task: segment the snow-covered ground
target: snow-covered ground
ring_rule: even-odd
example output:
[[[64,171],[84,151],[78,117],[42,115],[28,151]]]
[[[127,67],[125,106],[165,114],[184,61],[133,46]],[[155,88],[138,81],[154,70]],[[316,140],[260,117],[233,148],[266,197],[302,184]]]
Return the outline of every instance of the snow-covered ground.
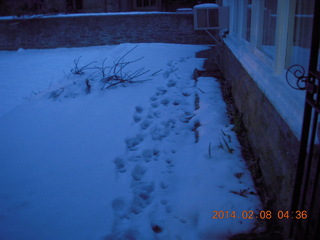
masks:
[[[256,226],[256,219],[244,219],[248,210],[257,213],[262,208],[250,175],[241,154],[239,144],[226,115],[226,106],[222,99],[218,82],[214,78],[200,77],[197,83],[191,78],[194,68],[201,69],[204,59],[195,58],[195,52],[209,48],[204,46],[165,44],[120,44],[122,45],[64,49],[0,51],[0,145],[0,239],[7,240],[96,240],[134,239],[139,240],[166,240],[227,239],[234,234],[248,232]],[[132,84],[118,85],[105,89],[109,85],[99,82],[99,71],[96,67],[110,66],[127,53],[119,63],[137,60],[120,71],[123,77],[132,76],[135,70],[141,69],[141,73],[150,70],[134,80],[148,80]],[[74,60],[81,56],[78,67],[93,62],[90,69],[85,69],[83,74],[76,75],[69,71],[75,67]]]

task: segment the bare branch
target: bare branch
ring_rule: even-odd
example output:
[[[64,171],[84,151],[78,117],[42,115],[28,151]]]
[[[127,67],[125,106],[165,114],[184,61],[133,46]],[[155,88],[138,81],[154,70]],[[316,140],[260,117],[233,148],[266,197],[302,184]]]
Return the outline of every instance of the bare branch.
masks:
[[[79,58],[74,60],[75,67],[69,71],[71,71],[71,72],[78,75],[82,75],[84,74],[84,70],[87,69],[89,69],[89,66],[94,63],[97,61],[95,61],[90,63],[80,68],[79,67],[79,63],[81,56]]]

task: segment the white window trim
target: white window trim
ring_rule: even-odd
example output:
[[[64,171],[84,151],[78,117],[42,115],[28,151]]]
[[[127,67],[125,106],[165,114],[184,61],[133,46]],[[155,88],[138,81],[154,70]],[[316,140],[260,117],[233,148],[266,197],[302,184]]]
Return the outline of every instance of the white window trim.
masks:
[[[291,63],[291,61],[293,54],[293,50],[294,32],[294,28],[295,24],[289,24],[288,27],[287,41],[286,54],[285,64],[284,68],[288,68]],[[295,17],[296,7],[297,0],[291,0],[290,5],[290,9],[288,19],[289,19],[288,22],[292,21],[293,22],[295,21]]]
[[[263,28],[264,12],[265,1],[269,0],[252,0],[251,22],[250,31],[249,50],[251,54],[254,54],[271,67],[273,74],[278,75],[283,74],[283,72],[290,64],[292,53],[294,29],[294,23],[296,0],[278,0],[277,5],[277,14],[275,48],[275,53],[274,58],[272,58],[262,51]],[[248,0],[226,0],[224,5],[230,5],[231,9],[230,18],[230,35],[238,41],[246,41],[247,21],[247,10]]]
[[[239,6],[238,17],[238,29],[237,34],[238,38],[244,38],[246,37],[247,29],[247,12],[248,0],[239,0]]]
[[[289,23],[294,23],[294,19],[295,7],[296,0],[278,0],[277,11],[276,37],[275,46],[276,48],[274,66],[274,74],[281,74],[286,67],[286,59],[291,59],[286,55],[291,53],[290,49],[289,51],[290,46],[292,49],[293,39],[294,24]]]
[[[252,6],[251,25],[251,33],[250,38],[251,50],[253,53],[255,49],[261,49],[262,45],[262,34],[263,26],[264,0],[253,0],[252,2]]]
[[[237,7],[238,5],[237,1],[232,1],[230,5],[231,6],[230,11],[230,34],[236,36],[238,31],[238,11]]]
[[[239,29],[233,29],[238,26],[244,21],[237,22],[239,8],[235,2],[240,0],[225,0],[224,5],[229,4],[231,8],[230,21],[230,33],[223,41],[233,53],[235,57],[239,60],[248,73],[266,95],[266,96],[274,105],[298,138],[300,138],[302,117],[304,109],[303,100],[305,96],[304,92],[297,91],[289,87],[285,80],[285,76],[286,72],[284,59],[288,50],[292,44],[294,26],[290,25],[294,19],[295,7],[296,0],[278,0],[277,11],[278,17],[276,25],[276,53],[274,59],[270,57],[261,50],[264,12],[264,4],[266,0],[252,0],[252,6],[250,43],[239,34]],[[281,39],[286,35],[285,40]],[[285,4],[290,4],[289,7]]]

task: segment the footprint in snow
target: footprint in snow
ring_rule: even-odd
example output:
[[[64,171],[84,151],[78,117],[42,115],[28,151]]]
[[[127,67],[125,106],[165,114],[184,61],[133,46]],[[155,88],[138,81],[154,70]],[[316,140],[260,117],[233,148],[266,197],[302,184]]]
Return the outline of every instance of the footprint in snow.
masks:
[[[151,128],[150,132],[152,139],[156,141],[160,141],[168,136],[172,130],[174,130],[176,126],[176,120],[172,118],[169,119],[165,121],[162,121],[160,125],[157,125],[152,128]]]
[[[192,95],[192,91],[190,90],[182,90],[181,92],[184,97],[190,97],[188,96]]]
[[[153,158],[156,162],[157,161],[160,155],[160,150],[156,148],[154,148],[153,151]]]
[[[168,203],[169,202],[165,199],[163,199],[159,202],[163,205],[167,205]]]
[[[152,123],[153,122],[148,119],[146,119],[142,121],[140,125],[140,127],[144,130],[146,130]]]
[[[181,122],[185,123],[189,123],[191,119],[196,115],[189,112],[184,112],[184,113],[179,115],[178,118]]]
[[[174,218],[178,220],[180,222],[184,224],[188,223],[188,220],[185,218],[180,217],[178,216],[174,216]]]
[[[159,106],[159,103],[155,102],[152,102],[151,105],[151,107],[156,108]]]
[[[183,103],[187,104],[187,102],[185,102],[181,99],[180,98],[176,98],[175,100],[174,98],[173,105],[177,106],[182,104]]]
[[[123,159],[119,157],[118,156],[115,160],[114,158],[114,161],[116,168],[119,173],[123,173],[126,172],[127,168],[126,170],[126,161]]]
[[[115,213],[119,215],[120,213],[124,212],[124,211],[126,207],[126,203],[125,198],[117,197],[119,198],[115,198],[112,202],[112,207]]]
[[[169,184],[163,181],[161,181],[160,184],[160,188],[164,190],[166,190],[169,186]]]
[[[168,214],[172,213],[172,207],[170,205],[166,205],[165,207],[166,211]]]
[[[131,173],[132,178],[136,181],[141,181],[143,177],[146,173],[147,172],[147,168],[144,166],[140,164],[139,164],[135,166]]]
[[[136,114],[135,113],[133,117],[134,121],[134,122],[138,123],[141,119],[141,116]]]
[[[150,162],[152,160],[157,161],[160,155],[160,150],[159,150],[155,148],[156,149],[147,149],[142,152],[142,159],[146,162]]]
[[[173,171],[174,166],[171,162],[171,164],[167,164],[167,173],[171,174]]]
[[[155,118],[160,118],[161,116],[161,111],[157,111],[159,110],[153,112],[153,116],[157,117]]]
[[[150,99],[152,101],[156,101],[158,99],[157,96],[151,96]]]
[[[155,126],[150,130],[151,138],[155,141],[161,141],[165,138],[170,134],[170,130],[164,126],[162,125],[160,126]]]
[[[179,60],[179,62],[184,62],[190,58],[191,57],[185,57],[187,58],[180,57]]]
[[[154,182],[150,182],[148,183],[144,182],[140,182],[132,185],[133,195],[133,199],[131,208],[131,212],[135,214],[138,214],[142,212],[144,208],[148,206],[152,201],[152,194],[155,189],[155,185]]]
[[[166,162],[167,167],[167,171],[168,173],[172,173],[172,170],[174,166],[173,161],[171,159],[167,159]]]
[[[128,158],[128,161],[135,162],[140,161],[142,157],[141,156],[141,155],[136,154],[131,156]]]
[[[153,154],[153,150],[149,149],[147,149],[142,152],[142,156],[145,162],[150,162],[152,160]]]
[[[125,140],[128,150],[133,151],[137,150],[137,146],[144,140],[143,136],[140,134],[138,134],[134,137],[130,138],[128,138]]]
[[[176,122],[176,120],[172,118],[169,119],[165,121],[162,121],[161,123],[165,128],[170,129],[171,129],[175,128]]]
[[[171,60],[167,62],[167,66],[172,66],[174,62],[175,61]]]
[[[177,82],[171,79],[170,79],[167,84],[167,87],[172,87],[176,86]]]
[[[158,87],[156,92],[156,96],[160,96],[166,94],[167,92],[167,90],[166,89],[162,87]]]
[[[170,102],[169,98],[165,98],[161,100],[161,104],[165,106],[167,106]]]
[[[138,123],[142,118],[141,115],[144,110],[142,106],[138,105],[135,107],[135,112],[133,116],[134,122]]]
[[[135,107],[136,112],[138,113],[142,113],[144,109],[143,108],[142,106],[138,105]]]

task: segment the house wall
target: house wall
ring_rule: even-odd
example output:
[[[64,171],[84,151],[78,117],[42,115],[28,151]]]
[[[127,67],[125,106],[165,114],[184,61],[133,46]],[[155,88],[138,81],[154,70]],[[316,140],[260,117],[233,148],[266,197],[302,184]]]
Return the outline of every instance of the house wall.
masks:
[[[279,1],[273,0],[268,1],[252,0],[252,4],[245,0],[224,0],[223,4],[231,7],[229,35],[224,39],[218,59],[220,68],[232,90],[232,94],[245,126],[248,130],[248,136],[253,150],[258,160],[257,164],[261,170],[269,197],[270,206],[276,211],[290,211],[292,195],[298,158],[305,97],[305,92],[292,89],[287,83],[288,78],[293,82],[294,75],[286,70],[290,65],[298,63],[308,69],[308,62],[311,39],[312,13],[313,0],[307,3],[303,0],[294,1],[288,0]],[[266,17],[265,12],[266,4],[273,4],[271,15]],[[250,39],[243,34],[243,29],[250,30]],[[286,230],[288,221],[278,220]],[[272,48],[265,49],[262,45],[271,45]],[[264,21],[269,21],[269,28],[262,27],[268,24]],[[249,13],[251,22],[246,21]],[[296,57],[289,56],[296,52]],[[274,52],[269,55],[268,49]],[[267,29],[266,40],[264,34]]]
[[[46,48],[69,47],[78,47],[111,44],[116,44],[128,42],[132,43],[151,42],[177,43],[192,44],[201,44],[212,43],[210,37],[204,31],[196,32],[193,29],[193,14],[164,13],[156,14],[112,14],[76,16],[78,15],[59,17],[35,18],[4,20],[0,20],[0,50],[15,50],[19,48]]]
[[[230,87],[235,103],[247,132],[250,145],[257,160],[255,163],[257,169],[261,169],[263,184],[266,188],[267,197],[266,201],[267,205],[265,210],[270,210],[276,215],[277,211],[290,211],[297,164],[297,158],[299,151],[299,141],[297,137],[265,92],[244,66],[242,62],[238,59],[228,45],[223,43],[220,47],[219,53],[216,60],[223,75],[227,83]],[[274,215],[273,220],[278,221],[280,225],[287,233],[290,222],[285,220],[280,220]]]

